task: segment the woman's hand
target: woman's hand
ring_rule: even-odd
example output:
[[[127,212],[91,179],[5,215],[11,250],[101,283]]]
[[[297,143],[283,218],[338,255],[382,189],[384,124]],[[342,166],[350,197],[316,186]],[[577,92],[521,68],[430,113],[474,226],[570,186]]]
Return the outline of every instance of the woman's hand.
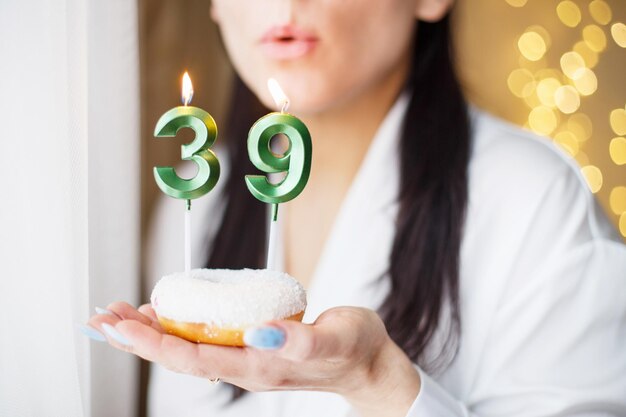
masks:
[[[164,333],[150,305],[143,305],[137,310],[127,303],[117,302],[107,306],[112,314],[99,314],[92,317],[88,323],[108,336],[109,343],[115,347],[160,364],[171,370],[210,379],[217,378],[251,391],[290,390],[312,390],[334,392],[344,396],[363,416],[392,417],[404,417],[421,388],[419,375],[406,355],[389,337],[382,321],[375,312],[362,308],[343,307],[330,309],[321,314],[313,325],[290,321],[267,322],[264,326],[246,331],[245,339],[250,347],[240,348],[195,343]]]

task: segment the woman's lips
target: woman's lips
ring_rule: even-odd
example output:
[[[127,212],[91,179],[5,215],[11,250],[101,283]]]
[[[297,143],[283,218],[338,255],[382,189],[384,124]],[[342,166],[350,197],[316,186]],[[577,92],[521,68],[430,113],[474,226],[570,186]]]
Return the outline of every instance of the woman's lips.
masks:
[[[266,56],[273,59],[282,60],[287,60],[296,59],[304,56],[313,51],[317,45],[318,41],[317,37],[310,32],[304,30],[293,26],[281,26],[274,27],[267,31],[261,39],[260,43],[261,49]]]

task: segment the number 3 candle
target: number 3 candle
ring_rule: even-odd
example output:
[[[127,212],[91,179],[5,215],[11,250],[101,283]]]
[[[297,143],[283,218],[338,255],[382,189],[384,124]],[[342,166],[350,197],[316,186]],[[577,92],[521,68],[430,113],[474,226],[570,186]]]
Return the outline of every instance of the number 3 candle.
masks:
[[[166,194],[175,198],[187,200],[185,215],[185,269],[188,273],[191,267],[190,228],[190,218],[191,200],[203,196],[214,188],[219,178],[220,172],[219,162],[215,154],[209,149],[215,141],[217,134],[217,126],[211,115],[200,108],[189,106],[193,95],[193,87],[186,71],[183,77],[182,96],[183,105],[172,109],[163,114],[156,124],[154,134],[157,138],[162,137],[174,137],[180,129],[187,127],[192,129],[196,133],[193,142],[181,146],[181,158],[185,160],[194,161],[199,169],[196,176],[190,179],[182,179],[176,173],[173,167],[154,167],[154,177],[159,188]]]
[[[257,121],[252,127],[248,136],[248,151],[251,162],[260,170],[267,173],[287,172],[285,178],[277,184],[270,183],[266,177],[261,175],[246,175],[245,180],[248,188],[254,197],[265,203],[272,204],[272,217],[270,225],[270,237],[268,247],[267,269],[273,269],[275,242],[275,226],[278,210],[278,204],[286,202],[295,198],[302,192],[309,178],[311,166],[312,148],[311,136],[306,126],[300,119],[286,113],[289,101],[275,79],[269,79],[268,87],[277,105],[282,111],[268,114]],[[283,155],[277,155],[271,151],[270,146],[271,138],[279,134],[284,134],[289,140],[289,146]]]

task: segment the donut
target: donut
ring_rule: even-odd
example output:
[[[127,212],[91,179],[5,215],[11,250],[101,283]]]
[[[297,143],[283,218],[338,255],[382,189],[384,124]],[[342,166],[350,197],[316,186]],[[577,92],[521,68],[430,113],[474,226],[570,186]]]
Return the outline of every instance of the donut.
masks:
[[[243,335],[246,329],[273,320],[292,320],[301,321],[306,307],[306,293],[301,284],[286,273],[277,271],[245,269],[239,270],[217,269],[193,269],[189,273],[179,272],[162,277],[155,286],[151,295],[151,304],[163,329],[168,333],[193,342],[231,346],[245,346]]]

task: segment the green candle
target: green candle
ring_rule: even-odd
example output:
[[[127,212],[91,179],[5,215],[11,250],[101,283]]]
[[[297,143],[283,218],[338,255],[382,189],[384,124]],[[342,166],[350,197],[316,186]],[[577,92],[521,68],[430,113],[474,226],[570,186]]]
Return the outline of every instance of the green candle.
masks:
[[[291,200],[298,196],[304,189],[309,178],[311,168],[312,148],[311,136],[306,126],[300,119],[286,113],[289,102],[276,80],[270,79],[268,83],[268,87],[277,105],[282,111],[268,114],[257,121],[252,127],[249,133],[247,145],[250,160],[257,168],[266,173],[273,173],[286,172],[285,178],[277,184],[270,183],[265,175],[246,175],[245,180],[248,188],[255,198],[266,203],[272,204],[272,213],[269,236],[267,262],[267,269],[274,270],[276,243],[276,224],[279,203],[283,203]],[[289,146],[283,155],[277,155],[272,152],[270,146],[271,138],[279,134],[283,134],[289,139]]]
[[[172,109],[163,114],[156,124],[154,135],[158,138],[175,137],[179,130],[186,127],[191,129],[196,133],[193,142],[181,146],[181,159],[193,161],[198,165],[198,172],[192,179],[181,179],[176,173],[173,167],[154,167],[154,176],[157,184],[164,193],[174,198],[191,200],[203,196],[214,188],[220,176],[220,165],[216,156],[210,148],[216,139],[217,135],[217,126],[211,115],[200,108],[189,106],[193,92],[187,72],[183,79],[183,105]]]
[[[193,178],[187,179],[180,178],[176,173],[173,167],[154,167],[153,171],[155,180],[159,188],[168,196],[179,199],[186,199],[184,244],[185,258],[185,271],[189,273],[191,266],[191,200],[203,196],[214,188],[218,181],[220,174],[220,165],[216,156],[210,148],[216,139],[217,135],[217,126],[211,115],[200,108],[189,106],[193,95],[193,88],[189,77],[186,72],[183,77],[182,99],[184,105],[171,109],[161,116],[156,125],[154,134],[157,138],[170,137],[175,137],[179,130],[186,127],[191,129],[196,133],[193,142],[181,146],[181,156],[183,160],[194,161],[198,168],[198,172]]]
[[[246,175],[245,180],[249,190],[259,200],[273,205],[273,221],[277,218],[278,204],[289,201],[296,197],[303,191],[309,178],[311,167],[312,147],[311,136],[305,124],[299,119],[285,112],[288,105],[288,100],[278,85],[272,78],[268,83],[273,96],[282,111],[268,114],[257,121],[252,127],[249,133],[247,145],[250,160],[257,168],[266,173],[272,173],[287,172],[286,176],[279,184],[271,184],[264,175]],[[275,155],[270,148],[270,141],[276,134],[283,134],[289,139],[289,147],[283,155]]]

